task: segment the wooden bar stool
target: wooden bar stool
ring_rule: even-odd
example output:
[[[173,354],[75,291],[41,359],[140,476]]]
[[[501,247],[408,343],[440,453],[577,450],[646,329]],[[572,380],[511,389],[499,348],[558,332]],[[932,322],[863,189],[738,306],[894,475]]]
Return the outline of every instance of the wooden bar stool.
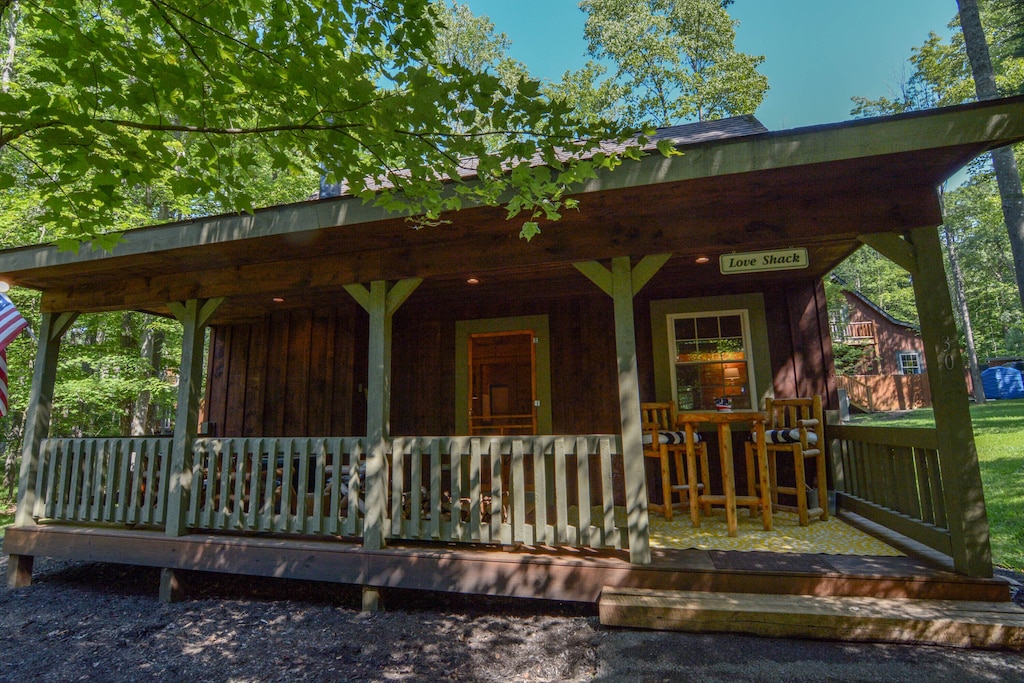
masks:
[[[827,477],[826,460],[824,453],[824,424],[820,394],[805,398],[767,399],[766,410],[769,418],[765,433],[765,443],[769,466],[769,488],[773,508],[798,512],[800,526],[807,526],[812,515],[823,521],[828,519]],[[791,485],[778,483],[777,457],[780,453],[792,456],[794,466],[794,480]],[[816,507],[809,507],[807,491],[806,461],[811,459],[815,462],[817,493]],[[779,503],[779,493],[795,496],[797,505],[784,505]],[[747,444],[747,451],[749,460],[753,444]]]
[[[691,484],[684,461],[686,450],[686,437],[684,432],[675,431],[676,413],[675,404],[671,402],[647,402],[641,404],[641,424],[643,432],[644,457],[659,459],[662,505],[649,503],[649,510],[663,514],[668,521],[672,521],[674,509],[688,509]],[[706,468],[706,445],[694,434],[692,438]],[[671,461],[674,460],[677,482],[673,483],[671,479]],[[703,484],[697,483],[698,490],[703,488]]]

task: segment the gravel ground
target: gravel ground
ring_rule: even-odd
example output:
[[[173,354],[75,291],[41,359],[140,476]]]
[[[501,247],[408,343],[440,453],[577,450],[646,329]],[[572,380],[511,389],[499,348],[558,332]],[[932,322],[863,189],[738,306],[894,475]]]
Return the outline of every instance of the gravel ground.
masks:
[[[0,589],[0,681],[442,681],[678,681],[862,681],[955,680],[959,683],[1024,680],[1024,653],[876,644],[862,644],[621,630],[600,627],[594,607],[388,590],[382,596],[383,611],[370,615],[359,613],[359,591],[353,587],[196,573],[187,575],[188,600],[168,605],[157,601],[159,572],[153,569],[37,558],[33,586],[18,590]],[[6,555],[0,558],[0,586],[6,586]]]

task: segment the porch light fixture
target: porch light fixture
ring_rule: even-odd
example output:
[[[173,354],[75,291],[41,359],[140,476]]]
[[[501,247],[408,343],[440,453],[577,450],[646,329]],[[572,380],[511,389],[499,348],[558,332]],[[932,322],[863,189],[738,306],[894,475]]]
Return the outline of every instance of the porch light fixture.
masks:
[[[710,257],[702,255],[695,258],[695,263],[700,264],[706,264],[710,262]]]
[[[474,285],[479,284],[479,279],[475,277],[471,277],[466,280],[467,284]]]

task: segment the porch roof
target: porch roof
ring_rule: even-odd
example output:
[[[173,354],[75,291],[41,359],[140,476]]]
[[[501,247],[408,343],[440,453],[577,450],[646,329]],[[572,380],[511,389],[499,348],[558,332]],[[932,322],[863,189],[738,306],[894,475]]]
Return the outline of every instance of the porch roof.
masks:
[[[558,285],[583,279],[571,268],[572,262],[670,252],[677,270],[684,277],[695,256],[799,246],[809,251],[808,277],[822,276],[861,244],[859,234],[900,231],[942,223],[936,187],[971,160],[990,149],[1024,140],[1024,96],[934,110],[774,132],[753,132],[680,144],[683,155],[670,158],[651,155],[584,184],[580,189],[581,209],[542,227],[543,233],[530,244],[518,238],[518,226],[504,220],[504,210],[479,206],[448,215],[449,225],[413,231],[402,217],[346,196],[261,209],[250,215],[223,215],[132,230],[112,252],[93,251],[87,244],[78,253],[62,252],[47,244],[0,251],[0,277],[12,284],[44,291],[44,311],[146,310],[166,315],[166,302],[218,296],[231,298],[218,312],[218,320],[251,316],[272,308],[272,295],[305,305],[335,297],[346,283],[425,277],[432,288],[464,287],[466,277],[487,275],[504,289],[526,281]],[[737,282],[737,276],[722,276],[713,264],[698,273],[704,286]],[[773,278],[781,275],[762,274],[742,277]]]

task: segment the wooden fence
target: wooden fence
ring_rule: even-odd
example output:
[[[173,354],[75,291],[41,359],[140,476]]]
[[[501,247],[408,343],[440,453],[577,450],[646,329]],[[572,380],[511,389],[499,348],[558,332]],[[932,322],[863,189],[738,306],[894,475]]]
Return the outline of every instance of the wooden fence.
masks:
[[[163,525],[165,520],[170,462],[171,438],[137,438],[47,439],[42,441],[35,483],[36,496],[33,517],[83,523],[114,523],[130,525]]]
[[[833,441],[832,453],[837,503],[837,509],[846,509],[947,555],[953,554],[945,496],[945,486],[956,486],[957,482],[945,482],[939,463],[939,444],[936,430],[846,425],[829,425],[828,434]]]

